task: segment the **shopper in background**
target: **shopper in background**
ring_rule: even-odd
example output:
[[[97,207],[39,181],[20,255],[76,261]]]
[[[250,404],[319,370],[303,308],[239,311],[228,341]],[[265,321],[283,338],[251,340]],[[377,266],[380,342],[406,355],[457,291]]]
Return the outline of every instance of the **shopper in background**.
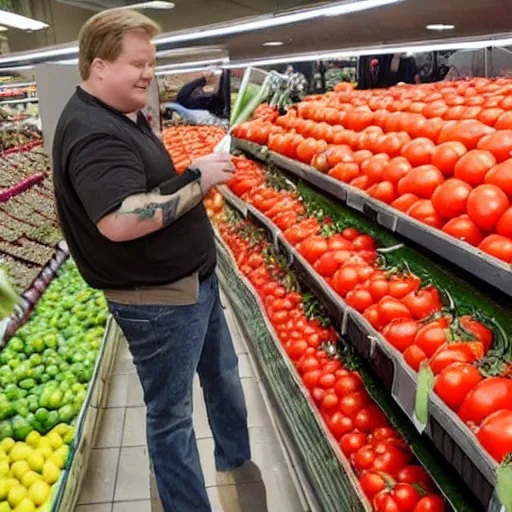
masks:
[[[91,286],[104,290],[112,313],[125,334],[143,387],[147,413],[148,446],[165,512],[199,512],[211,510],[204,484],[192,421],[192,395],[194,374],[199,374],[215,444],[215,460],[218,471],[235,469],[250,459],[246,407],[239,377],[238,362],[220,302],[218,284],[215,274],[216,256],[213,233],[201,200],[211,187],[228,180],[234,169],[229,154],[214,154],[195,160],[185,173],[178,176],[162,143],[152,132],[141,111],[147,102],[147,89],[154,76],[155,49],[151,41],[160,29],[153,21],[134,11],[116,10],[102,12],[90,19],[82,29],[79,39],[79,67],[83,82],[62,112],[55,134],[53,152],[55,195],[61,224],[72,255],[85,279]]]

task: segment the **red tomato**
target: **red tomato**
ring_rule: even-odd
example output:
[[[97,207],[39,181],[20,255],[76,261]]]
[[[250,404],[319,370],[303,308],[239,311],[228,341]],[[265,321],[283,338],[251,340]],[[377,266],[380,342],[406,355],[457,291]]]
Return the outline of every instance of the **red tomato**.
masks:
[[[354,426],[360,431],[364,433],[370,433],[378,428],[387,426],[388,422],[387,418],[381,409],[376,404],[372,404],[359,411],[356,416],[354,422]]]
[[[412,485],[416,484],[421,486],[425,491],[430,492],[433,490],[433,485],[431,480],[428,474],[424,468],[418,465],[410,465],[400,470],[397,475],[397,482],[407,483]]]
[[[496,234],[492,234],[487,237],[479,244],[478,248],[484,252],[499,259],[508,263],[512,263],[512,239]]]
[[[340,444],[341,449],[346,456],[349,456],[356,452],[364,446],[366,442],[367,436],[360,432],[352,432],[354,433],[345,434],[341,439],[339,444]]]
[[[395,477],[401,469],[409,464],[413,456],[409,448],[402,439],[388,439],[375,447],[375,454],[376,456],[372,466],[374,470],[390,474],[391,476]]]
[[[403,157],[396,157],[389,161],[387,165],[384,169],[382,173],[382,180],[391,182],[395,187],[401,179],[413,168],[407,159]]]
[[[489,134],[492,134],[495,130],[477,120],[465,120],[461,121],[446,122],[439,135],[438,142],[439,144],[450,141],[458,141],[464,144],[468,150],[475,149],[482,138]],[[488,149],[483,147],[478,149]]]
[[[339,403],[339,409],[341,413],[346,416],[354,419],[361,410],[370,402],[370,398],[368,394],[365,390],[361,390],[344,396],[341,399]]]
[[[463,330],[472,335],[478,340],[482,342],[484,346],[485,353],[491,348],[493,341],[494,336],[492,331],[487,327],[479,321],[474,320],[471,316],[467,315],[459,318],[459,324]]]
[[[505,236],[512,239],[512,207],[510,207],[500,218],[496,227],[496,230],[498,234]]]
[[[327,147],[327,143],[322,144],[314,138],[310,137],[300,142],[297,148],[297,156],[299,160],[305,163],[310,164],[315,154],[321,150],[323,150]]]
[[[386,482],[382,476],[376,473],[372,472],[367,472],[359,479],[359,483],[363,491],[370,501],[379,493],[387,487]]]
[[[432,196],[432,203],[437,213],[448,220],[459,216],[465,213],[467,200],[472,190],[471,186],[464,182],[455,178],[453,178],[448,180],[439,186],[437,188]]]
[[[410,164],[414,167],[430,164],[432,154],[435,148],[435,145],[433,141],[427,138],[420,137],[409,142],[402,148],[401,155],[408,160]]]
[[[334,388],[336,392],[340,398],[361,390],[363,389],[363,384],[360,376],[355,372],[353,372],[348,375],[342,377],[335,382]]]
[[[434,389],[438,396],[454,411],[458,411],[462,404],[467,394],[482,380],[482,376],[477,368],[469,364],[461,363],[456,363],[447,367],[437,376]]]
[[[422,198],[430,199],[438,186],[443,183],[444,179],[443,174],[435,167],[431,165],[424,165],[413,169],[403,178],[399,181],[398,188],[398,193],[401,195],[408,193],[412,193]]]
[[[404,359],[409,366],[417,372],[419,371],[422,362],[427,359],[426,355],[417,345],[412,345],[406,349],[403,353]]]
[[[467,212],[472,221],[483,231],[492,231],[503,214],[509,208],[509,201],[505,193],[499,188],[494,185],[487,184],[481,185],[474,189],[469,196],[467,202]]]
[[[421,284],[421,280],[417,277],[413,275],[406,275],[401,277],[397,276],[393,276],[389,281],[389,295],[395,298],[400,299],[404,297],[409,293],[418,289]]]
[[[362,250],[375,250],[375,240],[371,236],[367,235],[359,235],[353,239],[352,242],[354,249],[359,251]]]
[[[419,491],[412,485],[405,483],[398,483],[394,488],[391,494],[394,500],[397,505],[400,512],[413,512],[415,507],[421,498]]]
[[[332,277],[335,273],[340,267],[342,263],[337,259],[335,251],[329,251],[321,255],[316,261],[313,266],[316,272],[323,277]],[[347,258],[349,258],[351,253],[347,251],[342,251],[346,253]]]
[[[440,170],[444,175],[448,177],[453,175],[456,163],[458,162],[461,157],[467,153],[467,149],[462,143],[455,141],[451,142],[447,142],[436,147],[432,154],[432,164]]]
[[[503,191],[510,197],[512,197],[512,159],[511,159],[500,164],[489,170],[484,179],[485,183],[497,186]]]
[[[349,265],[341,268],[335,273],[331,281],[331,285],[336,292],[340,295],[344,297],[348,292],[355,288],[356,285],[360,283],[357,268],[353,265]]]
[[[348,433],[352,432],[354,428],[352,420],[339,412],[335,412],[332,416],[328,422],[329,429],[335,438],[338,440],[343,436]]]
[[[512,145],[512,130],[499,130],[501,131],[496,131],[487,135],[480,140],[478,144],[478,149],[490,151],[496,158],[498,162],[503,162],[511,157]]]
[[[434,286],[429,286],[420,290],[409,293],[402,301],[414,318],[421,320],[427,317],[434,312],[441,310],[442,306],[438,290]]]
[[[417,202],[419,201],[419,197],[414,194],[408,193],[401,196],[391,203],[391,207],[395,208],[405,213]]]
[[[445,512],[445,504],[444,500],[440,497],[436,495],[430,495],[420,499],[420,500],[412,512]]]
[[[327,390],[334,387],[336,380],[336,378],[333,373],[325,373],[320,376],[320,377],[318,381],[318,386],[322,388]]]
[[[357,237],[359,236],[359,232],[356,229],[352,228],[347,228],[342,232],[342,236],[347,240],[352,241]]]
[[[502,462],[506,455],[512,452],[512,408],[507,410],[501,410],[494,413],[487,417],[483,422],[477,435],[481,444],[498,463]]]
[[[419,323],[415,320],[407,319],[396,319],[384,327],[382,334],[391,345],[401,352],[413,344],[416,334],[420,327]]]
[[[402,302],[392,297],[388,296],[381,299],[377,305],[380,319],[384,326],[386,325],[395,319],[399,319],[403,318],[408,319],[412,318],[411,312],[409,310]]]
[[[454,173],[454,177],[463,181],[473,186],[477,186],[483,183],[485,176],[489,170],[495,166],[497,162],[493,154],[488,151],[480,150],[472,150],[462,156],[455,166]]]
[[[414,344],[428,357],[432,357],[437,350],[447,342],[446,326],[440,321],[436,320],[428,323],[419,329],[414,340]]]
[[[396,196],[395,188],[393,184],[389,181],[382,181],[371,186],[367,189],[368,195],[374,198],[387,204],[391,203],[395,200]]]
[[[312,264],[324,254],[328,249],[328,245],[326,239],[320,236],[313,235],[302,242],[299,252],[308,262]]]
[[[435,210],[431,201],[427,199],[423,199],[418,201],[410,207],[407,213],[409,216],[423,223],[432,227],[440,228],[443,226],[444,222],[441,216],[437,214]]]
[[[439,348],[429,361],[429,364],[435,376],[438,375],[447,367],[454,363],[472,363],[482,358],[483,356],[483,344],[478,341],[474,341],[470,342],[464,342],[447,344]]]
[[[354,290],[347,293],[345,300],[346,304],[361,313],[373,304],[374,300],[370,292],[366,290],[362,289]]]
[[[484,237],[482,233],[474,222],[470,219],[468,215],[462,215],[453,219],[452,219],[445,224],[442,229],[444,232],[460,240],[465,241],[471,245],[476,246],[480,244]]]

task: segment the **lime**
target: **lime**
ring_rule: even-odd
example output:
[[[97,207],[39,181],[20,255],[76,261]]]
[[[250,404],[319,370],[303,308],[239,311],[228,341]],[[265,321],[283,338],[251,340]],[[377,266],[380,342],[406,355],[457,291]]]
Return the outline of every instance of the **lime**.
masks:
[[[30,365],[33,367],[35,367],[42,364],[42,358],[40,354],[34,354],[30,356],[29,361]]]
[[[0,438],[5,439],[3,438],[8,438],[12,437],[13,433],[11,422],[7,420],[5,420],[0,422]]]
[[[29,390],[36,386],[37,383],[36,382],[33,378],[28,378],[21,380],[18,384],[20,388],[27,390]]]
[[[57,411],[53,410],[49,412],[47,420],[45,424],[44,424],[47,430],[51,430],[53,427],[59,423],[59,416]]]
[[[58,410],[59,420],[61,422],[65,423],[69,423],[73,420],[75,416],[75,412],[74,408],[70,405],[64,405]]]
[[[24,441],[28,435],[32,430],[32,428],[27,419],[21,416],[15,416],[12,420],[13,436],[15,440],[20,441]]]
[[[55,377],[59,372],[59,368],[54,364],[49,364],[46,368],[46,374],[52,377]]]
[[[24,347],[24,343],[23,342],[19,337],[15,336],[9,340],[8,345],[8,349],[12,350],[13,351],[18,352],[22,351]]]
[[[0,403],[0,420],[5,420],[13,416],[15,412],[14,406],[12,403],[8,402],[6,403]]]

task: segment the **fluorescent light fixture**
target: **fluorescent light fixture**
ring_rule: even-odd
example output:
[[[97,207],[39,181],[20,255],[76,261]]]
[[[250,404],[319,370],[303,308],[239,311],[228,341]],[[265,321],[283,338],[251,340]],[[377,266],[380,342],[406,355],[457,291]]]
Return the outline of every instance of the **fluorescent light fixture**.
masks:
[[[4,26],[0,26],[0,31],[7,31],[8,29],[8,28]]]
[[[197,67],[211,65],[217,65],[226,64],[230,62],[229,56],[222,58],[217,58],[201,60],[170,64],[166,65],[161,65],[157,66],[156,70],[158,71],[176,69],[180,69],[193,67]]]
[[[72,46],[74,47],[61,48],[57,48],[46,50],[39,51],[22,55],[15,55],[3,57],[0,57],[0,65],[5,63],[14,62],[20,62],[30,60],[43,59],[52,57],[59,56],[73,55],[78,53],[78,46]]]
[[[27,30],[34,31],[43,29],[48,27],[49,25],[43,22],[36,20],[7,11],[0,10],[0,24],[5,25],[22,30]]]
[[[112,9],[118,10],[121,9],[157,9],[159,10],[172,9],[175,7],[175,3],[165,1],[147,1],[149,2],[138,3],[120,7]]]
[[[204,28],[196,31],[184,32],[155,40],[156,44],[172,43],[176,43],[241,33],[264,29],[296,23],[324,16],[331,16],[347,14],[353,12],[380,7],[404,1],[405,0],[357,0],[359,1],[337,3],[333,5],[297,11],[286,14],[277,14],[270,16],[265,16],[255,19],[221,26],[214,28]]]
[[[262,46],[267,47],[276,47],[283,46],[284,44],[284,42],[280,41],[269,41],[264,43],[263,42]]]
[[[73,59],[68,59],[57,61],[51,62],[51,64],[71,65],[78,65],[79,59],[77,58],[71,58]]]
[[[426,29],[436,31],[438,31],[453,30],[455,27],[455,25],[449,24],[428,24],[430,25],[426,25]]]
[[[174,75],[179,74],[183,74],[199,72],[204,71],[213,71],[211,67],[207,67],[204,66],[200,67],[195,67],[178,69],[174,69],[166,71],[158,71],[154,74],[157,76]]]

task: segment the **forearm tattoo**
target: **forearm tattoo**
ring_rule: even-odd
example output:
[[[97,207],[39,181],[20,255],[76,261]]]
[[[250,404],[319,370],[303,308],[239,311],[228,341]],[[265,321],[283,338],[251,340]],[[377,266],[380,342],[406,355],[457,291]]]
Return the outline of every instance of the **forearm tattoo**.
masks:
[[[160,196],[157,194],[154,193],[150,194],[142,194],[137,196],[133,196],[124,201],[117,214],[120,215],[133,214],[137,215],[140,221],[145,221],[154,219],[158,210],[162,210],[162,226],[167,226],[176,220],[178,216],[178,210],[180,199],[179,195],[167,196]]]

